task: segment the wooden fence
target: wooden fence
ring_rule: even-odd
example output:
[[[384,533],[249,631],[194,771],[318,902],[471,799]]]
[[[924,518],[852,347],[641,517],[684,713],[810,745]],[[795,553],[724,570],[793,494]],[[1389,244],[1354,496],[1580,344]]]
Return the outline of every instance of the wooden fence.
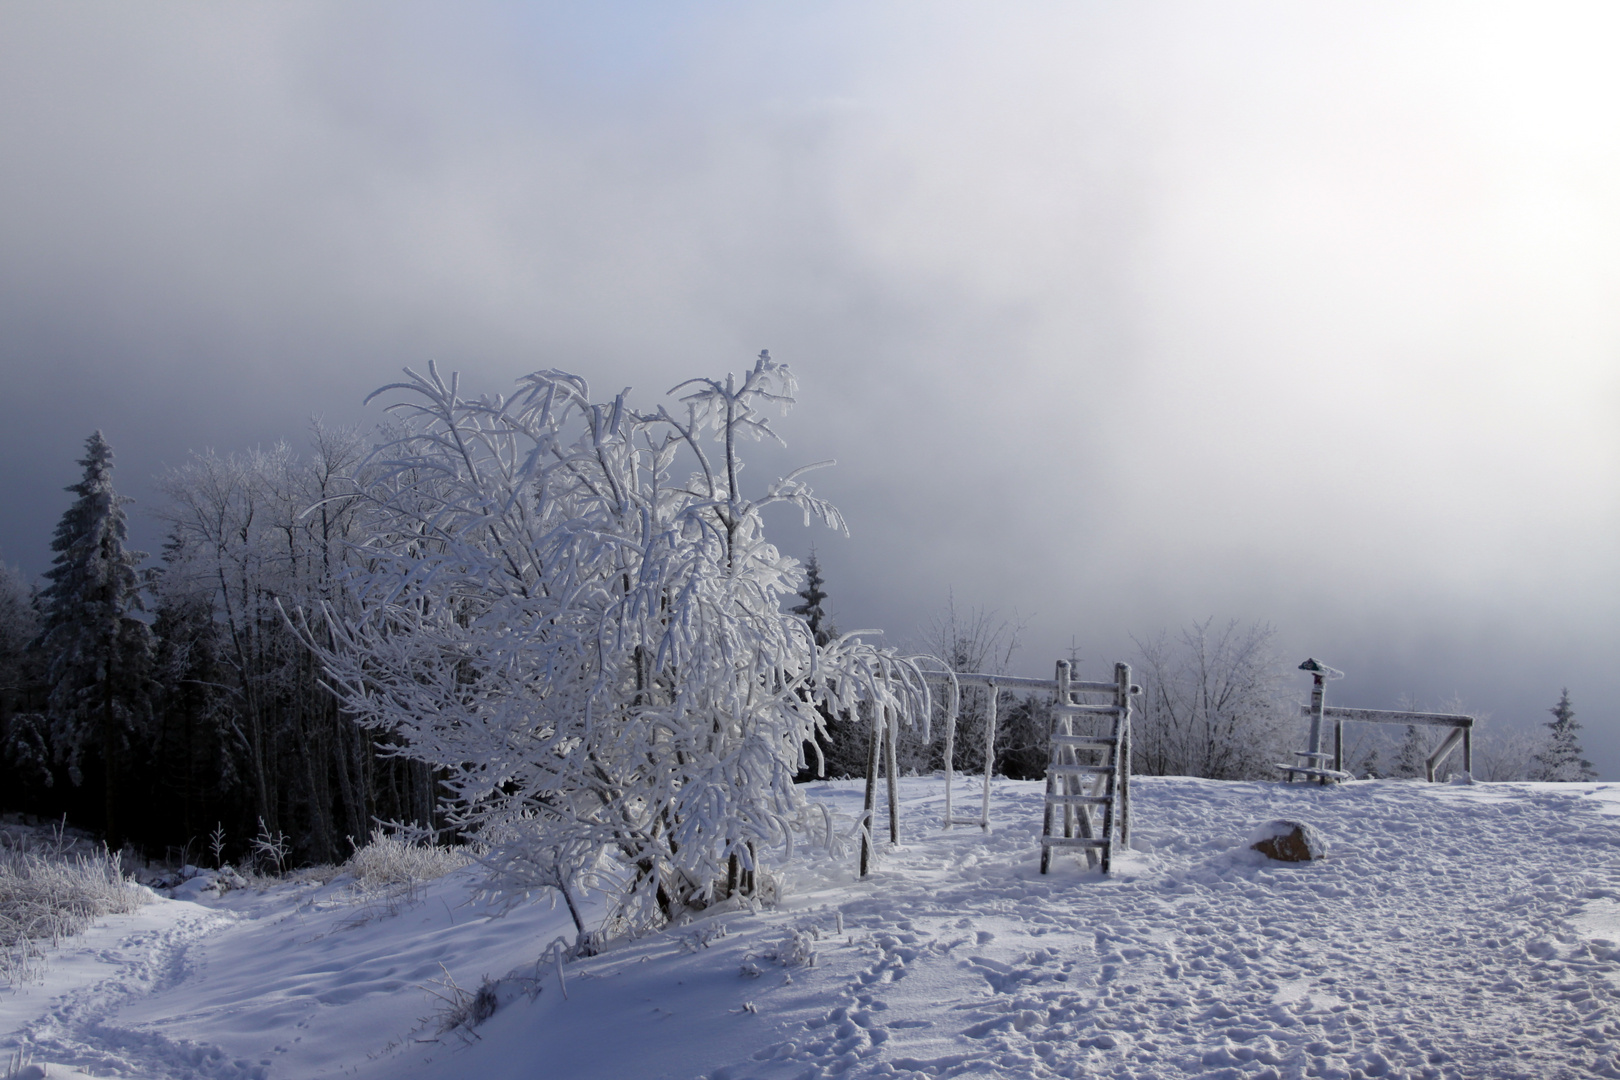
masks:
[[[1333,721],[1334,743],[1334,769],[1343,772],[1343,724],[1349,722],[1449,727],[1450,731],[1425,762],[1426,779],[1432,783],[1437,779],[1441,765],[1460,746],[1462,750],[1462,765],[1465,772],[1472,773],[1472,729],[1476,721],[1473,715],[1377,710],[1323,706],[1322,719]],[[1310,715],[1310,706],[1302,706],[1302,715]]]
[[[1325,782],[1352,778],[1344,769],[1343,724],[1348,722],[1447,727],[1451,730],[1425,762],[1426,780],[1434,782],[1443,763],[1460,746],[1462,750],[1464,772],[1472,773],[1472,729],[1476,721],[1473,716],[1462,714],[1361,709],[1326,706],[1326,681],[1342,678],[1344,674],[1310,657],[1299,668],[1314,675],[1311,702],[1301,707],[1301,715],[1310,718],[1309,748],[1295,753],[1302,760],[1298,765],[1277,765],[1290,780],[1299,775]],[[1333,723],[1334,746],[1331,769],[1324,764],[1330,756],[1321,751],[1323,728],[1330,719]]]
[[[944,753],[945,799],[942,827],[948,829],[957,825],[975,825],[988,833],[991,784],[994,765],[999,689],[1027,689],[1051,691],[1055,700],[1069,693],[1117,694],[1118,688],[1114,682],[1091,682],[1074,679],[1040,679],[984,673],[922,670],[921,674],[930,681],[948,688]],[[967,686],[983,687],[987,698],[984,740],[984,771],[977,817],[956,817],[954,797],[954,752],[962,689]],[[865,877],[871,865],[879,773],[886,773],[890,842],[898,844],[900,839],[895,746],[899,724],[899,716],[889,712],[874,719],[866,779],[859,873]],[[1128,836],[1129,768],[1127,759],[1120,778],[1120,797],[1124,835]],[[1060,674],[1067,675],[1067,662],[1060,664]],[[937,662],[936,658],[922,657],[912,659]]]

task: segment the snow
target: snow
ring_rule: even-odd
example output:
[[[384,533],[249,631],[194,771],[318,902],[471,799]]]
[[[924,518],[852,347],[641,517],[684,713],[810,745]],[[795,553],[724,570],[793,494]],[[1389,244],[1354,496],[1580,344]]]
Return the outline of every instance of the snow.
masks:
[[[997,782],[990,832],[937,829],[943,782],[925,777],[901,781],[905,839],[864,882],[854,877],[853,858],[798,851],[787,865],[777,908],[728,910],[567,964],[564,988],[546,950],[572,927],[565,908],[536,901],[504,915],[471,899],[477,870],[460,870],[407,896],[353,903],[343,880],[157,901],[128,916],[109,917],[53,953],[44,983],[0,992],[0,1062],[22,1049],[49,1077],[236,1078],[646,1078],[1056,1076],[1264,1078],[1620,1076],[1620,786],[1597,784],[1446,784],[1375,780],[1329,787],[1137,777],[1134,843],[1105,878],[1070,856],[1039,875],[1040,783]],[[1271,862],[1246,847],[1255,828],[1278,818],[1306,822],[1321,838],[1327,858],[1303,865]],[[471,1032],[437,1032],[446,974],[465,990],[506,974],[495,1015]],[[859,783],[813,784],[810,797],[850,816],[862,798]]]

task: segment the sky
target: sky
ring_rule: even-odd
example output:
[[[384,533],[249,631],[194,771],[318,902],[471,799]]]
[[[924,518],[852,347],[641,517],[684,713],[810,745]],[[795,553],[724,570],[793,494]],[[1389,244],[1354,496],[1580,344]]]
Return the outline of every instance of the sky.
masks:
[[[137,546],[158,548],[154,478],[198,450],[234,451],[302,436],[310,419],[370,425],[366,393],[430,359],[489,393],[540,367],[578,371],[603,398],[628,385],[648,405],[682,379],[743,369],[763,347],[799,375],[798,407],[778,425],[789,448],[759,454],[752,478],[835,457],[814,483],[850,520],[849,537],[773,522],[782,548],[820,557],[839,626],[884,628],[904,644],[952,601],[1025,626],[1014,670],[1040,676],[1073,647],[1092,671],[1131,654],[1133,638],[1207,619],[1269,622],[1289,660],[1314,655],[1349,673],[1329,699],[1373,709],[1458,698],[1501,728],[1537,724],[1567,685],[1598,769],[1620,776],[1620,296],[1620,12],[1608,5],[1379,4],[385,4],[81,5],[15,2],[0,7],[0,455],[0,560],[40,574],[88,433],[100,428],[114,447]]]

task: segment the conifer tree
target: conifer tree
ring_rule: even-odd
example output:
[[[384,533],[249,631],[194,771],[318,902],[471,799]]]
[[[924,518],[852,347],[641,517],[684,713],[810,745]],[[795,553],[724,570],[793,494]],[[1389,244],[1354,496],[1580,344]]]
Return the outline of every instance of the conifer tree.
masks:
[[[19,571],[0,562],[0,793],[0,806],[10,809],[20,805],[28,788],[49,787],[48,755],[41,732],[42,726],[34,712],[38,707],[39,657],[30,647],[38,635],[38,595]]]
[[[115,851],[124,842],[119,812],[118,782],[130,731],[143,709],[152,635],[135,613],[142,610],[140,565],[145,553],[126,550],[127,524],[124,508],[129,500],[115,493],[112,482],[113,452],[99,430],[88,439],[83,480],[65,489],[79,496],[59,521],[51,546],[56,554],[43,595],[45,606],[41,647],[49,659],[47,707],[54,753],[67,764],[73,783],[81,784],[86,750],[96,751],[103,774],[106,839]]]
[[[812,550],[806,570],[806,586],[796,594],[805,602],[791,608],[792,613],[803,617],[807,622],[818,648],[826,646],[836,635],[836,630],[829,621],[822,605],[828,594],[822,588],[824,583],[816,553]]]
[[[1400,778],[1420,778],[1426,776],[1428,750],[1427,741],[1415,725],[1408,725],[1404,738],[1399,748],[1395,765],[1392,771],[1392,776]]]
[[[823,729],[813,735],[815,746],[806,743],[805,763],[795,776],[795,782],[801,783],[821,778],[855,777],[864,775],[867,766],[871,723],[859,715],[841,714],[824,704],[817,706],[823,721]],[[838,637],[838,631],[825,607],[828,595],[816,552],[812,549],[806,568],[806,584],[797,594],[803,602],[789,610],[805,620],[818,648],[823,648]]]
[[[1576,734],[1581,726],[1576,720],[1567,688],[1563,688],[1558,702],[1548,710],[1555,719],[1545,724],[1550,730],[1545,747],[1534,757],[1532,780],[1576,782],[1594,779],[1597,775],[1590,761],[1585,759]]]

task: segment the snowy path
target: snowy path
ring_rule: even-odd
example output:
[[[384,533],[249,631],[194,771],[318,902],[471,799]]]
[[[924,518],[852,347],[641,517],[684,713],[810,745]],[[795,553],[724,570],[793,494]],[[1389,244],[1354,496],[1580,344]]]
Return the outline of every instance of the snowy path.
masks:
[[[45,987],[24,986],[5,990],[0,998],[0,1022],[8,1031],[7,1045],[26,1047],[31,1061],[47,1063],[52,1077],[92,1076],[135,1076],[157,1080],[262,1080],[266,1070],[245,1060],[231,1059],[217,1046],[170,1036],[157,1026],[120,1024],[115,1018],[124,1005],[178,985],[192,975],[192,949],[199,940],[230,925],[233,920],[194,905],[160,899],[133,914],[108,917],[82,935],[69,940],[50,957],[50,974]]]
[[[30,1061],[46,1067],[52,1080],[74,1080],[83,1075],[161,1080],[303,1080],[349,1074],[375,1056],[385,1056],[423,1034],[421,1019],[435,1011],[430,989],[449,975],[474,987],[484,973],[503,974],[535,940],[548,940],[568,922],[566,914],[535,903],[499,920],[467,896],[471,875],[459,874],[431,886],[415,899],[353,903],[342,896],[344,884],[287,886],[266,894],[232,893],[215,909],[195,903],[160,899],[130,916],[110,916],[51,954],[45,984],[0,991],[0,1063],[21,1047]]]

